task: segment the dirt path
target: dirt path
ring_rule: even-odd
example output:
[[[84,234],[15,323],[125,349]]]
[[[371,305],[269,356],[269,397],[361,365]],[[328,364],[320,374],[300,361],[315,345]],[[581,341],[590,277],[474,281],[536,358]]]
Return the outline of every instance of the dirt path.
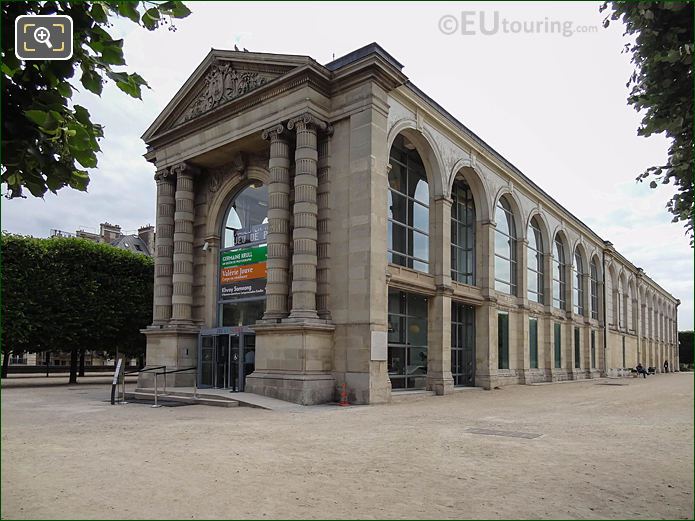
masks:
[[[643,379],[623,379],[620,385],[602,385],[595,382],[511,387],[496,391],[465,390],[446,397],[431,397],[384,406],[341,408],[326,406],[293,413],[243,408],[224,409],[198,406],[153,409],[145,405],[109,406],[107,385],[87,383],[71,387],[2,388],[2,518],[368,518],[693,518],[693,374],[666,374]],[[465,429],[478,428],[543,435],[537,439],[471,434]]]

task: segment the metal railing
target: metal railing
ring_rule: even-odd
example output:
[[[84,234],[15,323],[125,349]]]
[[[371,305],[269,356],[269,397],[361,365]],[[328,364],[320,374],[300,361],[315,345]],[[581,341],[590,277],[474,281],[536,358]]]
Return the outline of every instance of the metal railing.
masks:
[[[116,396],[119,384],[121,385],[121,392],[118,393],[118,401],[122,404],[126,404],[125,399],[125,376],[131,374],[154,371],[162,368],[166,369],[166,366],[158,366],[145,369],[137,369],[129,371],[121,370],[123,358],[118,359],[111,390],[111,404],[114,405],[116,401]]]
[[[113,381],[111,393],[111,404],[114,405],[116,401],[116,392],[120,382],[122,391],[118,393],[119,395],[119,403],[126,404],[125,397],[125,376],[129,374],[153,372],[154,376],[154,405],[151,407],[161,407],[158,403],[158,375],[164,375],[164,383],[163,394],[167,395],[167,374],[172,374],[194,370],[195,371],[193,376],[194,386],[194,399],[198,399],[197,390],[197,366],[195,366],[169,371],[165,365],[127,371],[121,371],[121,363],[122,359],[119,359]],[[157,370],[163,369],[163,372]]]
[[[157,376],[161,374],[164,375],[164,385],[163,394],[166,395],[167,391],[166,384],[167,386],[166,375],[171,374],[194,370],[194,399],[198,399],[197,392],[197,366],[179,369],[171,371],[167,371],[166,367],[164,365],[164,371],[154,373],[155,378],[154,397],[154,405],[151,406],[154,408],[161,407],[158,403],[158,391]]]

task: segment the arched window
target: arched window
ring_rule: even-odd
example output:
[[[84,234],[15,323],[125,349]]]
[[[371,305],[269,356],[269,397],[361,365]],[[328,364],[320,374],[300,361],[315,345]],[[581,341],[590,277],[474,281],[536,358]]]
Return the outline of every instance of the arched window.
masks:
[[[598,305],[599,300],[598,293],[598,269],[595,258],[591,263],[590,273],[591,285],[590,290],[591,314],[591,318],[598,320],[598,312],[599,314]]]
[[[388,202],[388,262],[426,272],[429,268],[429,190],[425,170],[421,159],[414,146],[402,136],[398,136],[391,149],[390,158],[391,169],[388,176],[389,183]]]
[[[475,285],[475,227],[476,215],[474,202],[470,188],[465,181],[456,181],[453,186],[452,193],[451,228],[451,276],[453,281],[471,285]]]
[[[564,247],[558,236],[556,237],[553,246],[553,268],[552,272],[553,282],[553,307],[560,309],[565,309],[565,291],[566,281]]]
[[[508,203],[505,198],[500,198],[497,204],[495,215],[496,226],[495,239],[495,290],[514,295],[516,292],[516,236],[514,218]]]
[[[262,317],[265,307],[265,287],[266,283],[265,266],[267,254],[267,217],[268,199],[267,188],[257,180],[237,194],[228,207],[223,223],[219,263],[220,268],[219,317],[218,321],[220,326],[240,326],[253,324]],[[239,274],[242,267],[249,272],[242,278]]]
[[[253,242],[251,237],[239,232],[249,230],[256,226],[267,223],[267,202],[268,198],[267,187],[259,182],[248,186],[239,193],[234,199],[228,208],[224,223],[222,249],[230,248],[248,242]]]
[[[528,240],[527,253],[528,275],[528,300],[543,304],[544,300],[544,296],[543,292],[544,288],[543,265],[543,242],[539,226],[535,216],[531,221],[527,232]]]
[[[583,300],[584,296],[583,281],[584,270],[581,257],[579,251],[575,250],[572,268],[573,274],[573,286],[572,290],[573,308],[574,313],[581,315],[584,315],[584,311]]]

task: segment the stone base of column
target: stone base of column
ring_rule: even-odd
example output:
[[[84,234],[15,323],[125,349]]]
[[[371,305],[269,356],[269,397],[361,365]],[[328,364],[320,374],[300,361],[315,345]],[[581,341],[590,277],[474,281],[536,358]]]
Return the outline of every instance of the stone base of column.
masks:
[[[496,373],[492,374],[488,374],[477,372],[476,371],[475,380],[476,387],[481,387],[486,390],[492,390],[497,387],[499,387],[498,377]]]
[[[427,391],[434,391],[436,395],[446,395],[454,392],[454,385],[451,373],[444,373],[440,374],[428,374],[427,379]]]
[[[551,369],[551,381],[554,382],[571,380],[573,375],[568,374],[568,370],[564,369]]]
[[[546,382],[552,381],[552,376],[550,370],[545,369],[541,368],[540,369],[534,368],[532,369],[525,369],[520,376],[520,383],[526,384],[530,384]]]
[[[290,322],[274,323],[260,322],[253,326],[256,333],[256,348],[255,371],[246,378],[246,391],[304,405],[312,405],[333,401],[336,395],[335,377],[332,373],[333,341],[334,325],[317,320],[316,322]]]
[[[386,370],[386,362],[375,361],[371,361],[369,365],[369,372],[355,372],[339,373],[338,376],[336,400],[340,398],[339,394],[341,389],[341,384],[340,380],[344,379],[348,396],[348,401],[352,404],[377,404],[390,403],[392,395],[391,383]]]
[[[174,370],[197,366],[197,349],[199,328],[192,326],[178,326],[158,327],[152,326],[140,331],[146,336],[147,345],[146,350],[147,367],[166,366],[167,370]],[[192,387],[194,383],[195,371],[190,371],[167,376],[167,387]],[[137,388],[154,388],[154,372],[143,372],[138,376]],[[158,376],[157,386],[163,386],[163,376]]]

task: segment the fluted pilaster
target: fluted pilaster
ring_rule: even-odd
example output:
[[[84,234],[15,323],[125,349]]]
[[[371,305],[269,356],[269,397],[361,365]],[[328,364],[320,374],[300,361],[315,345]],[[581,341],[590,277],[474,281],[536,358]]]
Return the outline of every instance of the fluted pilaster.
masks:
[[[317,312],[321,319],[330,320],[331,316],[328,306],[329,282],[329,260],[330,254],[329,250],[330,240],[329,226],[330,216],[330,205],[329,201],[330,187],[330,176],[329,149],[330,143],[329,132],[319,140],[318,151],[318,174],[317,207],[318,216],[317,229]]]
[[[270,150],[269,167],[270,181],[268,185],[268,228],[267,243],[268,247],[267,268],[266,305],[264,320],[278,320],[286,317],[288,313],[289,269],[289,223],[290,219],[289,196],[290,189],[289,178],[289,146],[283,125],[278,125],[268,129],[264,130],[262,134],[263,139],[270,141]]]
[[[173,254],[173,265],[172,284],[173,288],[172,301],[172,323],[184,325],[192,323],[192,305],[193,259],[193,229],[194,213],[193,168],[184,162],[172,167],[172,171],[176,176],[175,208],[174,221]]]
[[[157,191],[156,236],[155,243],[154,276],[153,325],[166,325],[171,318],[172,310],[172,281],[173,247],[175,200],[175,179],[168,168],[157,172],[155,176]]]

